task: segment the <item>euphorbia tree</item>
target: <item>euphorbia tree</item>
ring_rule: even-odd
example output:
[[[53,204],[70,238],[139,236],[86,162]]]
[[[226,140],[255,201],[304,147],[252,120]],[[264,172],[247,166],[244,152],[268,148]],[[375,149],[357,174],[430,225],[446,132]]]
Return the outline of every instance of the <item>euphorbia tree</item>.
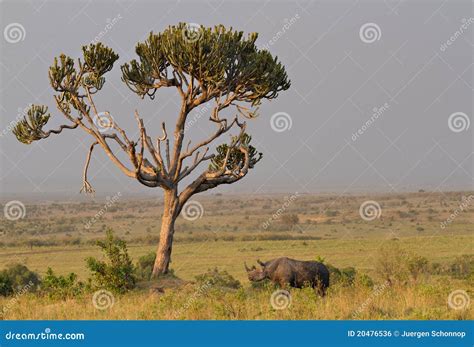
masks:
[[[166,87],[176,88],[181,100],[179,112],[176,117],[171,145],[166,126],[163,122],[159,135],[154,142],[137,110],[135,116],[139,131],[136,139],[129,137],[126,133],[110,115],[99,113],[93,98],[103,87],[105,80],[104,75],[111,70],[118,57],[111,49],[99,43],[83,47],[83,59],[74,60],[63,54],[55,60],[49,71],[51,85],[56,93],[54,97],[57,107],[70,123],[48,131],[43,129],[50,117],[46,106],[32,105],[24,119],[16,125],[14,132],[19,141],[27,144],[62,132],[67,129],[81,128],[93,138],[84,167],[82,192],[94,193],[87,176],[91,154],[98,144],[116,166],[124,173],[147,187],[161,187],[164,191],[164,207],[157,255],[153,271],[153,276],[168,272],[171,255],[175,222],[184,205],[193,195],[216,187],[222,184],[231,184],[243,178],[263,156],[250,144],[251,138],[247,133],[245,119],[255,117],[258,107],[263,99],[275,99],[280,91],[287,89],[291,86],[283,65],[266,50],[260,50],[255,45],[257,33],[247,35],[220,25],[213,28],[191,27],[182,23],[171,27],[158,34],[151,33],[145,42],[136,44],[136,52],[139,58],[121,66],[122,79],[131,90],[141,98],[148,97],[153,99],[158,89]],[[209,118],[218,127],[209,137],[195,143],[185,139],[186,121],[191,111],[200,105],[212,101]],[[238,130],[229,142],[217,146],[215,154],[210,154],[208,146],[232,129]],[[207,166],[190,184],[178,191],[179,183],[207,161]],[[127,162],[119,158],[112,148],[112,143],[127,155]],[[228,112],[233,109],[236,114],[231,118],[221,115],[224,110]],[[104,132],[104,122],[107,126]]]

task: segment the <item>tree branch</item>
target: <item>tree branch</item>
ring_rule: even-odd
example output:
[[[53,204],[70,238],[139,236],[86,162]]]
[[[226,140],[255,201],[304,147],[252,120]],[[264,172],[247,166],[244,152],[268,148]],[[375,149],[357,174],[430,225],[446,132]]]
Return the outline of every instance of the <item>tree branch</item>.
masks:
[[[93,195],[95,191],[92,187],[87,178],[87,174],[90,163],[91,156],[94,148],[98,143],[97,141],[92,143],[89,149],[83,173],[83,185],[80,191],[81,193],[84,192],[84,193]]]

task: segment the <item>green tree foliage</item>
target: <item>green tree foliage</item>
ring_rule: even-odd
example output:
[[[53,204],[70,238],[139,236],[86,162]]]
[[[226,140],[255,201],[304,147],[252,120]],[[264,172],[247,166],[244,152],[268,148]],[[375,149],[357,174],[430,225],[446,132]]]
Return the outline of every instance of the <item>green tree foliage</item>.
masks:
[[[42,129],[44,125],[48,122],[51,114],[47,113],[48,108],[44,106],[33,105],[28,109],[27,114],[23,119],[17,123],[13,130],[14,134],[20,142],[27,144],[40,139],[44,137],[45,133]]]
[[[157,87],[165,83],[171,85],[180,83],[180,73],[184,73],[195,78],[199,83],[200,91],[210,91],[204,97],[205,101],[212,99],[222,93],[232,93],[237,95],[237,101],[243,101],[258,105],[263,98],[270,99],[277,97],[279,91],[288,89],[290,85],[284,67],[267,50],[259,50],[255,44],[258,36],[255,32],[244,38],[244,33],[219,25],[212,28],[206,28],[202,26],[197,30],[196,37],[190,37],[189,28],[184,22],[176,26],[172,26],[160,33],[151,33],[146,41],[137,45],[136,50],[139,60],[134,60],[122,66],[123,80],[134,92],[143,97],[147,95],[153,97]],[[168,66],[174,68],[178,73],[169,76]]]
[[[19,141],[26,144],[30,144],[34,141],[46,138],[52,133],[58,134],[64,129],[74,129],[79,125],[70,115],[71,111],[71,107],[79,112],[89,112],[91,106],[86,104],[84,100],[84,94],[81,95],[81,86],[83,92],[87,92],[93,94],[102,89],[105,82],[103,75],[112,69],[114,62],[119,58],[111,49],[99,43],[82,47],[84,63],[79,59],[76,66],[73,59],[63,54],[54,59],[53,65],[49,68],[49,77],[52,88],[59,93],[55,98],[58,108],[65,114],[67,118],[76,124],[70,125],[63,125],[57,130],[44,131],[43,128],[47,123],[51,117],[46,106],[38,105],[33,105],[28,109],[27,114],[14,128],[13,132]],[[79,115],[78,120],[82,120],[83,115]]]
[[[217,154],[213,157],[209,166],[209,169],[213,172],[220,170],[224,166],[224,162],[226,162],[225,168],[228,170],[237,172],[243,168],[245,161],[245,152],[240,150],[241,146],[248,150],[248,155],[250,159],[249,168],[253,168],[257,162],[261,160],[264,154],[257,152],[256,148],[251,145],[250,146],[251,136],[245,133],[238,137],[233,137],[231,142],[236,144],[232,145],[225,144],[219,145],[216,149]]]

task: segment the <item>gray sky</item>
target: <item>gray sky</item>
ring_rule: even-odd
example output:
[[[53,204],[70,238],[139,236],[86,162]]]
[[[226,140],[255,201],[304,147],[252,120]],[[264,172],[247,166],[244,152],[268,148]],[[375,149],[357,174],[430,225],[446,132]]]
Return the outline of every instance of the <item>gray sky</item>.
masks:
[[[48,104],[53,116],[49,126],[54,127],[64,122],[62,116],[55,111],[47,74],[54,57],[63,52],[75,58],[80,57],[80,48],[98,36],[111,23],[101,40],[121,55],[96,101],[100,110],[109,111],[118,123],[132,135],[137,131],[132,111],[137,108],[146,121],[149,133],[159,135],[161,122],[165,120],[170,127],[177,111],[178,96],[170,91],[159,91],[155,100],[141,100],[121,82],[119,65],[132,59],[136,42],[144,40],[150,31],[158,31],[181,21],[206,25],[224,24],[246,32],[259,32],[258,44],[269,48],[286,67],[293,86],[278,98],[262,105],[259,119],[249,122],[248,128],[264,158],[249,175],[237,184],[219,187],[211,192],[335,192],[431,190],[472,190],[473,152],[472,96],[473,88],[473,34],[474,22],[471,1],[285,1],[275,2],[239,1],[211,2],[89,1],[5,1],[0,4],[2,30],[0,68],[1,77],[0,166],[0,189],[3,194],[22,192],[77,194],[81,184],[81,175],[90,138],[78,129],[27,146],[19,143],[8,130],[9,125],[29,103]],[[110,191],[159,193],[125,176],[97,149],[91,162],[90,180],[97,191]],[[206,115],[190,127],[189,137],[198,140],[213,130]],[[283,131],[274,131],[286,119],[292,123]],[[281,121],[270,125],[274,114]]]

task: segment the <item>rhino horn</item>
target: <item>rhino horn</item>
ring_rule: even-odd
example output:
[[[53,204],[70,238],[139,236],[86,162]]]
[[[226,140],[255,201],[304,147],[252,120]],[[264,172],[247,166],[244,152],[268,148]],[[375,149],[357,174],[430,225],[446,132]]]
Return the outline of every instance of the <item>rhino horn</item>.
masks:
[[[247,265],[245,261],[244,264],[244,265],[247,272],[251,271],[251,270]]]

